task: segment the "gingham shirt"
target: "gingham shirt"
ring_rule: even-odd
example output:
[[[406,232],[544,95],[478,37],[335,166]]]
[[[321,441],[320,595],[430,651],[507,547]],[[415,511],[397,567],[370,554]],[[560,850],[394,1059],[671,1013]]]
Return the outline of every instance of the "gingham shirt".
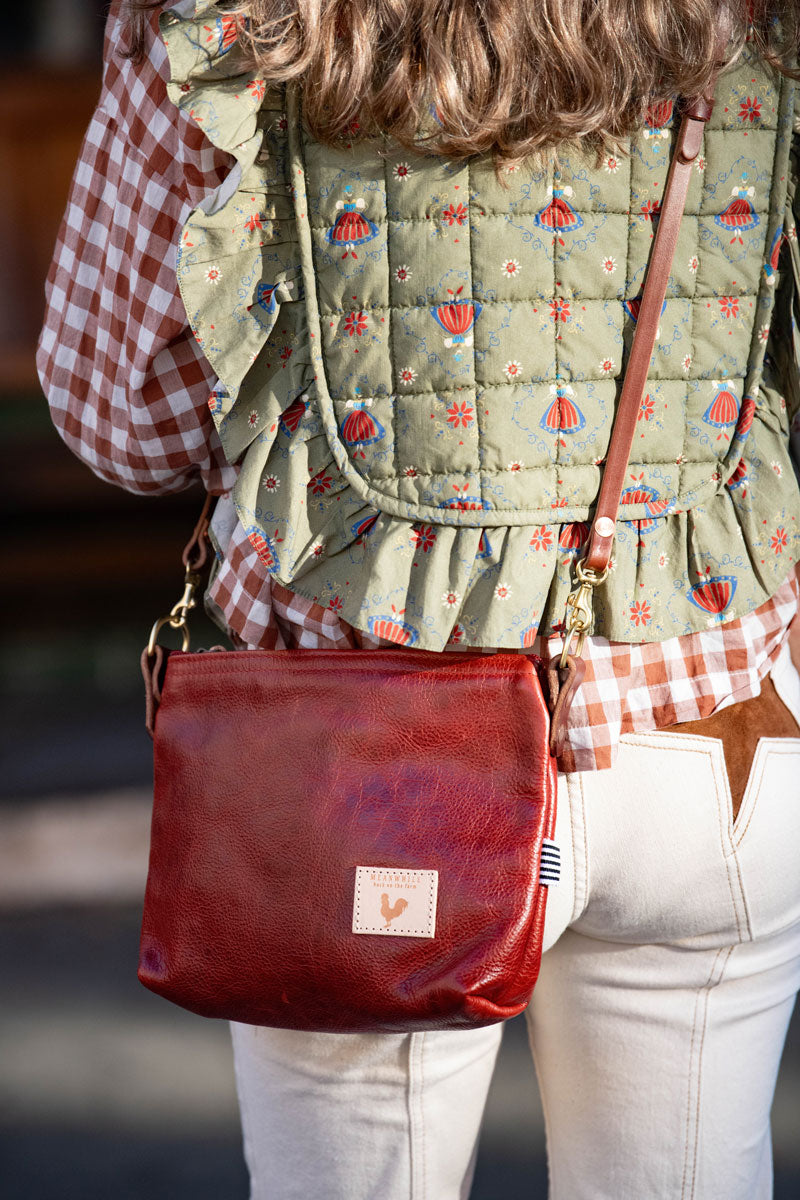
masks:
[[[207,490],[220,496],[212,527],[223,555],[208,596],[238,645],[267,648],[376,646],[378,641],[342,622],[332,610],[298,596],[270,579],[236,517],[229,495],[237,468],[227,464],[207,404],[216,380],[189,327],[176,284],[176,242],[179,229],[193,206],[222,184],[233,162],[166,98],[167,58],[152,15],[146,57],[140,64],[120,56],[127,46],[127,30],[116,1],[111,8],[106,34],[102,92],[79,156],[46,287],[47,311],[36,361],[55,425],[69,447],[101,478],[139,493],[179,490],[200,477]],[[699,719],[730,703],[754,697],[783,644],[800,603],[800,587],[793,573],[771,600],[749,615],[702,632],[651,644],[610,643],[599,636],[586,642],[587,673],[570,715],[569,746],[559,763],[565,771],[611,767],[620,735]],[[538,652],[554,653],[561,643],[554,638]]]

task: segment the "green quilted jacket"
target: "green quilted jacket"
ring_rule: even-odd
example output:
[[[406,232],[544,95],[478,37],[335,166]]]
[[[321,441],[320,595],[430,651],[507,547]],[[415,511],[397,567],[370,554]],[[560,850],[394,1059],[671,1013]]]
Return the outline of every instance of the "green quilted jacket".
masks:
[[[348,623],[401,644],[440,650],[447,643],[519,647],[560,626],[596,497],[679,117],[678,105],[662,105],[619,157],[562,153],[559,168],[509,170],[501,187],[487,158],[458,162],[398,152],[389,139],[335,150],[318,144],[303,130],[301,89],[265,86],[244,64],[233,18],[200,0],[193,17],[165,14],[161,27],[171,62],[170,95],[235,162],[227,181],[190,215],[182,231],[176,270],[189,321],[220,382],[209,401],[228,459],[241,465],[234,496],[238,516],[268,573],[294,591],[333,609]],[[692,182],[618,523],[612,570],[596,599],[594,633],[619,641],[656,641],[739,617],[772,596],[800,556],[800,495],[790,453],[790,428],[800,406],[794,314],[800,271],[795,222],[795,88],[748,53],[723,77]]]

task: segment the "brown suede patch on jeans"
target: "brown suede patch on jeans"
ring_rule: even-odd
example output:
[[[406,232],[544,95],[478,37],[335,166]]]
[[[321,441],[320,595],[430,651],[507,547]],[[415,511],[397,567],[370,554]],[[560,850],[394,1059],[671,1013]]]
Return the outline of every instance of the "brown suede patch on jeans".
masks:
[[[704,719],[669,726],[670,732],[681,732],[722,740],[732,799],[734,816],[738,814],[758,742],[761,737],[776,738],[785,737],[800,738],[800,726],[778,695],[771,677],[767,676],[762,682],[760,696],[730,706]]]

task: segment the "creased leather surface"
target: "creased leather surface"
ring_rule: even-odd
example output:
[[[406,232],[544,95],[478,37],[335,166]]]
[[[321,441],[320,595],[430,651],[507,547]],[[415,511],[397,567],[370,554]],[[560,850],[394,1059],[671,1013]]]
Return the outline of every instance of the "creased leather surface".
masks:
[[[210,655],[170,654],[155,729],[155,794],[150,861],[143,920],[139,977],[146,987],[197,1013],[263,1025],[344,1032],[443,1028],[487,1024],[516,1014],[526,1006],[539,969],[546,891],[537,884],[541,840],[554,832],[556,777],[548,746],[548,715],[534,659],[516,655],[478,656],[389,649],[385,651],[247,651]],[[356,865],[435,870],[440,874],[435,938],[361,936],[351,932]]]

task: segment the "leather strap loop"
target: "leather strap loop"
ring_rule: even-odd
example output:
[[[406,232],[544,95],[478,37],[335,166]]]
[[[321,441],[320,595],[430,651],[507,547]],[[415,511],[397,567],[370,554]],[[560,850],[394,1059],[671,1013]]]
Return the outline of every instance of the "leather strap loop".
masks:
[[[165,667],[169,652],[157,644],[151,656],[146,648],[141,655],[140,664],[145,685],[146,707],[145,727],[150,737],[154,739],[155,718],[161,699],[161,688]]]
[[[705,122],[709,120],[713,112],[714,104],[713,94],[705,94],[686,102],[683,112],[694,120]]]
[[[708,118],[700,118],[690,117],[686,129],[684,138],[676,151],[676,155],[681,164],[693,166],[699,155],[702,145],[705,122]]]
[[[208,540],[207,536],[210,520],[209,515],[213,497],[209,492],[206,496],[200,516],[193,532],[182,553],[182,562],[185,567],[194,571],[199,571],[205,565],[208,555]]]
[[[550,751],[554,756],[560,755],[566,738],[568,717],[573,699],[584,678],[586,670],[585,660],[577,655],[568,655],[566,667],[560,666],[560,656],[556,656],[550,660],[546,671],[547,697],[549,707],[551,712]]]

